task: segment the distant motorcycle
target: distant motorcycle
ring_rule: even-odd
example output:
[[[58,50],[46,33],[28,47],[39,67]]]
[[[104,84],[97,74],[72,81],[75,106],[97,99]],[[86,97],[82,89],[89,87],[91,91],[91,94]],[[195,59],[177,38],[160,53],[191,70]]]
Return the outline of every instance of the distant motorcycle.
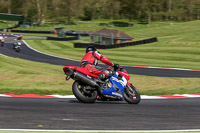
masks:
[[[16,52],[20,52],[22,48],[22,46],[21,42],[15,42],[13,45],[13,50],[14,48]]]
[[[4,46],[5,42],[5,38],[1,36],[0,37],[0,41],[2,48]]]

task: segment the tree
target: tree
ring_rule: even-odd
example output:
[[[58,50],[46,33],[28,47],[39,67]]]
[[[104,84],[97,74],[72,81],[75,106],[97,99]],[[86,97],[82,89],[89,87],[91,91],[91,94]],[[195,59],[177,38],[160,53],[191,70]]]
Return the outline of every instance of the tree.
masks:
[[[156,11],[156,9],[158,2],[157,0],[148,0],[146,1],[147,3],[148,17],[148,24],[150,24],[152,20],[152,13]]]
[[[11,14],[11,0],[8,0],[7,4],[8,3],[7,5],[8,7],[8,13]]]
[[[108,19],[125,18],[129,19],[129,21],[136,20],[148,21],[149,24],[153,20],[183,20],[188,21],[198,19],[200,18],[200,0],[0,0],[0,12],[5,13],[20,14],[32,19],[36,19],[37,23],[41,23],[42,18],[41,15],[45,13],[45,18],[50,19],[54,21],[65,23],[72,23],[74,19],[81,18],[91,20],[91,19],[104,18]]]
[[[41,5],[40,0],[36,0],[37,10],[37,19],[39,24],[41,24]]]
[[[8,1],[6,0],[0,0],[0,6],[1,4],[0,8],[0,12],[3,13],[8,13]]]
[[[138,15],[138,11],[137,8],[138,10],[140,0],[120,0],[121,4],[121,12],[123,15],[129,19],[129,21],[132,21],[135,17],[136,19]]]

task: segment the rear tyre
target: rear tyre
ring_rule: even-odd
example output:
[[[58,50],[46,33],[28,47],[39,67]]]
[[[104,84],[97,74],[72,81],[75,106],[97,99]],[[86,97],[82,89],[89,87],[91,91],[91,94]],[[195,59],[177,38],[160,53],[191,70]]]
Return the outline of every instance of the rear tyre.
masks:
[[[137,89],[133,86],[132,85],[130,86],[127,84],[124,91],[125,101],[126,101],[130,104],[138,104],[140,102],[141,98],[139,93]]]
[[[16,52],[20,52],[20,50],[18,49],[16,49]]]
[[[84,84],[78,81],[75,81],[72,86],[72,89],[73,93],[78,100],[84,103],[94,103],[96,101],[97,97],[97,90],[93,89],[94,90],[88,90]]]
[[[4,45],[3,41],[2,43],[1,41],[1,47],[5,46]]]

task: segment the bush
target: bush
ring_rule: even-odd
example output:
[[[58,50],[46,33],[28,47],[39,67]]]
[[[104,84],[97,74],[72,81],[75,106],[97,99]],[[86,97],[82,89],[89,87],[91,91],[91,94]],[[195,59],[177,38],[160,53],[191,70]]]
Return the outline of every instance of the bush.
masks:
[[[109,24],[107,23],[98,23],[98,26],[109,26]]]
[[[87,21],[92,20],[93,13],[92,8],[88,7],[85,7],[84,10],[84,14],[80,15],[79,18],[83,21]]]
[[[131,23],[119,21],[114,21],[110,23],[114,25],[114,26],[121,27],[132,27],[134,25]]]

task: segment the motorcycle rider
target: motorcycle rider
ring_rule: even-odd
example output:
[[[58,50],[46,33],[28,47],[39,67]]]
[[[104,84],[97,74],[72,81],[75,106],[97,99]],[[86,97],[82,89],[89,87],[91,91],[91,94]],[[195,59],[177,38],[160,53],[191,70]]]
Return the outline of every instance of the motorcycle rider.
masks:
[[[89,72],[93,74],[98,75],[98,77],[100,80],[104,80],[110,77],[111,75],[112,77],[112,70],[110,69],[106,69],[102,67],[97,66],[98,64],[98,60],[99,60],[103,63],[107,65],[111,66],[117,69],[118,67],[119,69],[119,65],[114,63],[108,59],[108,58],[101,55],[100,52],[98,52],[95,46],[91,45],[89,45],[86,49],[86,53],[84,57],[82,59],[80,63],[80,67],[86,68]]]
[[[5,38],[2,36],[0,36],[0,41],[2,48],[4,45]]]
[[[19,35],[21,36],[17,37],[17,40],[22,40],[23,35]]]
[[[21,35],[16,38],[18,39],[14,39],[15,42],[13,44],[13,48],[14,50],[16,46],[20,45],[21,48],[21,43],[18,43],[22,40],[23,36],[24,35]]]

